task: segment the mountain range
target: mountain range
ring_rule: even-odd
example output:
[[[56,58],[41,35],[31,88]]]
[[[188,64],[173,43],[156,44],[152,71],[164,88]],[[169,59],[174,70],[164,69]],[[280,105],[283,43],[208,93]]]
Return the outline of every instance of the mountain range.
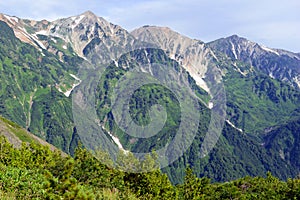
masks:
[[[149,111],[152,105],[161,104],[168,114],[163,127],[157,135],[147,138],[140,138],[129,136],[120,128],[112,108],[114,100],[121,97],[113,97],[114,89],[125,87],[116,85],[125,74],[135,69],[146,74],[153,74],[157,73],[151,63],[157,63],[177,73],[169,76],[165,81],[181,85],[180,77],[187,77],[187,88],[191,88],[199,100],[199,106],[192,112],[201,117],[193,140],[186,150],[176,161],[162,169],[170,178],[173,183],[182,182],[185,167],[190,166],[198,177],[206,176],[216,181],[227,181],[248,175],[253,176],[264,176],[268,170],[281,179],[298,176],[300,169],[300,148],[299,144],[300,120],[300,54],[278,49],[269,48],[235,35],[206,43],[200,40],[188,38],[166,27],[144,26],[130,32],[88,11],[79,15],[50,22],[45,20],[36,21],[0,14],[0,115],[18,124],[40,138],[72,155],[77,145],[81,142],[92,147],[99,145],[92,128],[85,128],[87,138],[82,139],[82,125],[78,127],[78,122],[84,120],[74,114],[74,101],[82,91],[90,91],[80,97],[81,106],[88,106],[89,101],[93,103],[95,114],[92,118],[111,141],[119,148],[139,153],[156,151],[175,138],[175,134],[179,129],[181,120],[180,103],[171,91],[157,84],[146,85],[134,91],[129,103],[131,117],[135,123],[144,126],[151,122]],[[213,149],[204,157],[200,154],[205,135],[210,128],[210,123],[216,108],[221,103],[226,113],[220,136]],[[88,139],[88,145],[83,139]],[[224,96],[219,92],[224,91]]]

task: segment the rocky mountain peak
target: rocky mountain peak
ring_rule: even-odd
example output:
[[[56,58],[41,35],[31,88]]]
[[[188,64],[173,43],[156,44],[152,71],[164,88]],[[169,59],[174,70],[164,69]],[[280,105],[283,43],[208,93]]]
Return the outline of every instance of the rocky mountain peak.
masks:
[[[299,55],[288,51],[270,48],[260,44],[253,42],[241,37],[234,35],[226,38],[222,38],[212,42],[208,43],[208,46],[216,52],[221,52],[233,61],[241,61],[268,75],[273,78],[283,81],[292,85],[296,87],[296,88],[300,88],[300,59]]]
[[[165,27],[151,26],[147,25],[140,28],[134,30],[130,33],[138,39],[147,42],[156,44],[161,48],[170,52],[170,55],[174,55],[179,54],[185,49],[193,44],[204,43],[198,40],[194,40],[182,35],[175,31],[167,27]]]
[[[128,43],[132,43],[135,38],[124,29],[117,25],[112,24],[103,18],[96,15],[90,11],[87,11],[82,14],[66,18],[59,19],[49,23],[47,20],[38,21],[23,19],[2,14],[0,16],[0,20],[5,22],[13,29],[16,36],[23,42],[31,44],[42,51],[43,49],[49,51],[49,48],[52,53],[57,51],[50,48],[47,40],[40,40],[40,38],[50,37],[55,42],[57,37],[64,41],[63,48],[66,49],[69,43],[78,56],[84,57],[92,51],[95,52],[100,51],[100,47],[107,49],[118,46],[123,47]]]
[[[120,38],[126,38],[129,34],[128,32],[120,27],[109,22],[103,18],[97,16],[89,10],[79,15],[61,19],[52,22],[50,26],[48,26],[47,30],[44,30],[43,33],[44,34],[61,38],[68,43],[70,43],[78,55],[85,58],[85,54],[84,50],[86,49],[87,45],[91,43],[94,39],[98,38],[96,43],[99,43],[99,39],[102,40],[108,39],[115,41],[120,41]]]
[[[7,25],[13,29],[15,36],[23,42],[30,44],[36,47],[37,48],[44,48],[44,46],[39,40],[36,34],[34,33],[47,28],[50,23],[46,20],[38,21],[25,19],[21,19],[17,17],[11,16],[4,14],[0,14],[0,20],[5,22]]]
[[[87,10],[89,11],[86,11],[80,15],[85,15],[87,17],[93,17],[97,18],[97,15],[93,13],[94,12]]]
[[[9,25],[16,25],[18,23],[20,19],[14,16],[10,16],[5,14],[1,14],[0,12],[0,20],[5,22]]]
[[[239,36],[235,34],[230,36],[229,36],[225,38],[225,39],[233,41],[247,42],[251,42],[250,41],[243,37]]]
[[[169,57],[175,60],[181,64],[190,74],[195,80],[197,85],[209,92],[209,89],[206,82],[205,83],[204,78],[208,69],[209,59],[213,56],[211,51],[202,41],[189,38],[178,33],[167,27],[147,26],[149,25],[136,29],[130,33],[138,39],[148,43],[154,44],[168,53]]]

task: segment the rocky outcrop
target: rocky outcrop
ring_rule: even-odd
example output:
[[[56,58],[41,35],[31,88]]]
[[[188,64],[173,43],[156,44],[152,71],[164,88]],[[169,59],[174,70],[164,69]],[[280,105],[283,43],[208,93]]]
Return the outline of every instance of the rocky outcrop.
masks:
[[[221,52],[231,59],[233,61],[240,61],[250,65],[254,67],[258,71],[264,73],[268,75],[272,78],[274,78],[292,85],[296,88],[300,89],[299,79],[300,81],[300,58],[299,54],[298,54],[283,50],[269,48],[246,39],[238,36],[234,35],[229,37],[220,39],[207,44],[216,52]]]

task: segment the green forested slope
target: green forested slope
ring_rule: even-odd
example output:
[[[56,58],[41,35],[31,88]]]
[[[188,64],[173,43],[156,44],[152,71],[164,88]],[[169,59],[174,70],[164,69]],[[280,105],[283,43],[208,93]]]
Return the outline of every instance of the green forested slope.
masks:
[[[74,126],[71,114],[71,99],[58,92],[58,88],[68,88],[75,81],[69,74],[76,74],[81,59],[77,58],[77,65],[72,65],[76,56],[72,59],[66,54],[64,62],[60,61],[59,55],[54,55],[45,50],[40,51],[36,48],[28,44],[22,42],[15,37],[13,30],[0,20],[0,113],[0,114],[13,121],[66,152],[70,152],[71,141],[74,134]]]
[[[300,150],[299,146],[300,138],[300,119],[294,119],[291,117],[293,119],[279,126],[275,127],[274,127],[268,131],[265,135],[264,141],[265,141],[264,145],[268,150],[272,156],[276,155],[280,155],[280,157],[288,163],[298,168],[300,167]]]
[[[294,113],[295,117],[299,116],[297,112],[293,112],[299,105],[300,93],[292,87],[269,78],[262,74],[252,73],[245,77],[227,66],[228,74],[224,81],[227,97],[227,105],[228,119],[244,131],[242,132],[233,127],[228,123],[225,124],[221,137],[212,152],[205,158],[201,158],[199,152],[209,124],[210,118],[210,111],[204,104],[200,103],[200,110],[197,111],[201,117],[198,132],[192,144],[181,158],[170,166],[163,169],[174,183],[183,182],[184,170],[187,166],[191,166],[194,172],[200,177],[205,176],[210,178],[215,181],[227,181],[232,180],[249,175],[253,176],[257,175],[264,176],[268,170],[282,179],[286,179],[289,177],[295,177],[299,172],[298,166],[282,158],[277,150],[264,146],[264,130],[275,125],[280,126],[291,119],[291,113]],[[111,65],[106,70],[99,83],[99,96],[97,102],[97,109],[99,117],[109,130],[120,138],[124,147],[135,152],[150,152],[158,149],[174,136],[178,127],[180,116],[180,108],[168,90],[160,86],[154,85],[147,85],[135,91],[130,102],[131,114],[136,123],[147,124],[147,119],[149,119],[148,111],[151,105],[158,103],[165,107],[168,112],[168,116],[165,127],[154,137],[143,139],[136,139],[123,133],[116,124],[110,109],[111,105],[111,96],[118,81],[127,71],[124,68]],[[146,54],[156,62],[160,62],[167,66],[176,68],[174,61],[168,58],[163,51],[159,51],[154,49],[148,49]],[[141,65],[145,65],[147,60],[143,51],[135,51],[126,59],[134,61],[131,66]],[[204,103],[207,96],[200,90],[196,90]],[[298,131],[292,133],[297,136]],[[283,136],[286,133],[282,131]],[[277,153],[270,153],[273,151]]]
[[[190,169],[186,169],[186,175],[183,183],[175,186],[171,184],[170,180],[158,170],[145,173],[129,173],[110,168],[102,164],[89,152],[81,148],[76,149],[74,158],[67,156],[62,157],[60,152],[50,151],[48,147],[43,146],[32,143],[28,144],[23,143],[20,149],[14,148],[4,137],[0,137],[0,199],[76,199],[80,200],[91,199],[108,199],[112,200],[117,199],[165,199],[180,200],[184,199],[188,200],[195,199],[296,199],[300,198],[300,183],[299,179],[289,179],[285,182],[279,180],[268,173],[266,178],[258,177],[248,177],[224,183],[210,183],[209,178],[197,178]],[[148,167],[154,166],[155,160],[149,159],[143,164]],[[99,159],[105,159],[105,153],[97,153]],[[126,159],[132,159],[132,157],[123,155],[121,159],[126,162]]]
[[[295,113],[295,110],[299,109],[300,101],[300,91],[292,86],[277,79],[271,77],[253,66],[247,62],[244,62],[230,58],[223,53],[216,50],[216,54],[218,58],[218,64],[225,74],[223,80],[227,96],[227,117],[236,127],[242,129],[245,133],[256,136],[261,137],[265,130],[273,126],[278,125],[290,120],[291,113]],[[284,67],[289,64],[283,63]],[[268,61],[277,63],[271,60]],[[300,116],[298,112],[297,116]]]

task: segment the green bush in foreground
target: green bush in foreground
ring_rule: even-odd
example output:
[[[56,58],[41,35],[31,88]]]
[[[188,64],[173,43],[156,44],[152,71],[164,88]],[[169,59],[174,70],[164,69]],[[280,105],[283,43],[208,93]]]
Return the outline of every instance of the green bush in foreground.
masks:
[[[289,179],[285,182],[273,177],[269,172],[266,178],[258,177],[246,177],[234,181],[222,183],[210,183],[209,178],[197,178],[193,173],[191,169],[187,169],[184,183],[173,186],[167,176],[161,173],[160,169],[155,169],[156,163],[152,157],[149,157],[142,163],[143,167],[153,167],[152,171],[145,173],[128,173],[121,170],[110,168],[103,164],[88,151],[82,148],[77,148],[74,157],[62,156],[60,152],[51,152],[48,147],[34,144],[24,144],[18,149],[9,144],[4,137],[0,137],[0,199],[73,199],[124,199],[128,200],[145,199],[184,199],[188,200],[195,199],[300,199],[300,179]],[[121,154],[119,163],[124,163],[119,168],[125,167],[129,161],[134,162],[131,154]],[[104,153],[97,153],[103,160]]]

